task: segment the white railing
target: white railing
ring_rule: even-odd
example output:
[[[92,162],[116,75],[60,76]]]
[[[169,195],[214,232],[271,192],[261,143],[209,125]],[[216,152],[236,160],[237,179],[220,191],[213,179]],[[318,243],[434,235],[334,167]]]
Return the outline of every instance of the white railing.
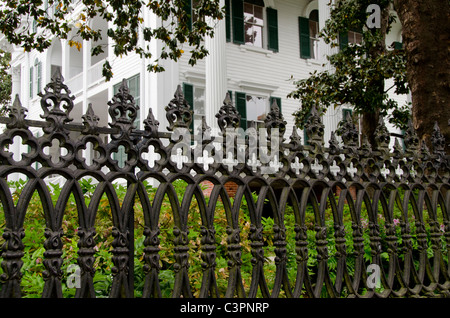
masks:
[[[69,88],[71,91],[71,93],[75,95],[77,93],[83,90],[83,73],[81,72],[67,80],[66,83]]]
[[[88,86],[90,86],[99,82],[103,80],[102,70],[105,59],[103,59],[100,61],[88,68],[88,72],[87,76]]]

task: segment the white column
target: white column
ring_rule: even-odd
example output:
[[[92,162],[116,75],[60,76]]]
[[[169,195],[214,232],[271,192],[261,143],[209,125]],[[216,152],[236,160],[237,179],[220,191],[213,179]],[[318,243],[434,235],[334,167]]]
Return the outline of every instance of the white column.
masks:
[[[225,19],[218,21],[209,21],[210,25],[215,25],[214,38],[207,37],[205,40],[205,46],[209,53],[205,61],[205,79],[206,83],[205,96],[205,110],[206,122],[212,129],[212,133],[216,135],[215,131],[218,129],[217,120],[215,116],[222,105],[227,91],[227,76],[226,53],[226,30]],[[220,0],[220,5],[222,8],[225,4],[224,0]]]
[[[16,94],[18,94],[21,100],[22,100],[21,91],[21,65],[12,68],[12,89],[11,93],[12,99],[11,97],[11,102],[14,102]]]
[[[62,53],[61,62],[62,64],[61,69],[61,73],[65,81],[65,82],[70,79],[70,48],[68,44],[68,41],[62,38],[61,43],[61,55]],[[54,74],[50,74],[51,77]]]
[[[90,41],[83,40],[82,52],[83,52],[83,67],[82,78],[83,82],[82,105],[82,114],[85,114],[88,108],[88,100],[87,102],[88,95],[87,90],[88,92],[88,81],[89,77],[88,70],[91,64]],[[84,159],[86,159],[86,162],[91,163],[92,161],[92,152],[89,148],[83,151]]]

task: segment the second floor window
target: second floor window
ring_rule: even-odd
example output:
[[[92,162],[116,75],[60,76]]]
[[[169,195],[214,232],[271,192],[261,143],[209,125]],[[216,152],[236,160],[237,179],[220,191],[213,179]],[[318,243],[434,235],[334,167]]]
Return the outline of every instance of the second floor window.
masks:
[[[348,34],[348,43],[351,44],[362,44],[362,34],[358,32],[353,31],[349,31]]]
[[[245,44],[254,46],[259,47],[263,47],[263,30],[264,26],[263,11],[263,7],[249,3],[244,3],[244,20],[245,40]]]
[[[312,59],[318,59],[319,57],[319,21],[318,10],[314,10],[310,13],[309,20],[309,25],[310,47],[310,55]]]

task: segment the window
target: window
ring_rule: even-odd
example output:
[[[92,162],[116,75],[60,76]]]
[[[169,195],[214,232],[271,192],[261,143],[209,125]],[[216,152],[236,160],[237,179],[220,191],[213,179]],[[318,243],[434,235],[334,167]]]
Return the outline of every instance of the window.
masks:
[[[353,31],[349,31],[348,34],[348,43],[351,44],[361,44],[362,42],[362,34],[358,32]]]
[[[37,94],[41,92],[42,84],[42,64],[37,58],[35,61],[34,67],[36,71],[36,94]]]
[[[264,121],[268,112],[268,103],[267,98],[249,95],[246,95],[246,104],[247,120],[247,124],[252,121],[256,122],[255,128],[264,128]]]
[[[312,10],[308,18],[304,17],[299,17],[299,24],[300,46],[300,54],[301,58],[308,59],[319,59],[319,16],[318,10]]]
[[[263,47],[263,30],[264,26],[263,11],[263,7],[248,3],[244,3],[244,19],[245,41],[245,45],[252,45],[258,47]]]
[[[32,98],[33,98],[33,88],[34,84],[33,71],[33,67],[30,67],[29,72],[29,97]]]
[[[270,109],[270,105],[274,98],[276,100],[281,112],[281,98],[260,96],[252,94],[248,94],[241,92],[235,92],[236,100],[236,107],[241,117],[240,127],[245,130],[251,126],[251,122],[255,122],[254,127],[258,129],[265,127],[264,121]]]
[[[200,0],[186,0],[186,2],[184,8],[185,11],[188,12],[189,16],[188,26],[189,30],[192,30],[192,27],[193,23],[199,19],[199,17],[194,9],[195,7],[196,9],[199,5]]]
[[[228,42],[232,42],[238,44],[243,44],[262,48],[266,48],[278,53],[278,27],[277,10],[270,8],[264,9],[264,1],[260,0],[225,0],[225,6],[226,12],[225,16],[226,24],[226,37]]]
[[[316,59],[320,58],[319,57],[319,25],[318,14],[318,10],[314,10],[310,13],[309,20],[309,26],[310,48],[310,54],[311,58]]]
[[[190,129],[192,130],[193,134],[197,134],[197,128],[202,125],[202,119],[205,115],[205,90],[203,87],[193,86],[192,84],[184,83],[183,86],[183,93],[186,100],[191,107],[194,111],[193,120],[191,123]]]
[[[349,30],[351,31],[340,33],[339,36],[339,44],[340,50],[343,50],[346,46],[350,44],[353,45],[358,44],[362,44],[362,33],[354,30]]]

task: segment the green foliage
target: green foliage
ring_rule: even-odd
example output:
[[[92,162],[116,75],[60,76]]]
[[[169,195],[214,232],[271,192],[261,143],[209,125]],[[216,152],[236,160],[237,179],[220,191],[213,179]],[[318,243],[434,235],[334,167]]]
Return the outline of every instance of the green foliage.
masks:
[[[0,31],[10,43],[23,47],[26,52],[35,49],[42,51],[50,47],[53,37],[69,40],[68,44],[80,50],[84,39],[92,42],[91,55],[100,55],[105,49],[102,43],[102,29],[92,29],[92,22],[95,17],[110,23],[111,27],[107,29],[107,37],[114,43],[113,50],[115,56],[120,57],[129,53],[133,52],[142,57],[154,60],[148,67],[149,71],[159,72],[165,69],[159,64],[160,60],[168,59],[177,60],[184,52],[181,47],[186,43],[191,48],[189,63],[194,66],[198,60],[204,58],[207,53],[203,39],[207,36],[213,36],[213,27],[207,24],[208,18],[217,19],[224,19],[224,9],[220,7],[219,0],[209,0],[199,1],[198,5],[187,11],[187,0],[175,0],[171,1],[161,0],[95,1],[85,0],[81,1],[83,8],[80,13],[74,13],[74,6],[71,0],[50,0],[44,3],[40,1],[6,1],[0,10]],[[160,41],[163,45],[162,50],[159,56],[152,56],[149,45],[150,41]],[[145,12],[153,12],[156,20],[161,21],[161,26],[151,27],[143,21],[148,17]],[[110,65],[107,60],[103,66],[103,74],[108,81],[113,76]],[[191,21],[194,14],[204,18]],[[142,43],[138,30],[142,30]]]
[[[44,286],[42,273],[45,269],[43,264],[45,220],[41,202],[36,192],[31,199],[24,223],[25,236],[23,242],[25,246],[22,271],[23,275],[21,284],[24,297],[40,297]],[[112,221],[108,199],[104,194],[99,205],[96,222],[95,272],[94,281],[96,296],[100,298],[109,296],[113,279],[111,271],[113,264],[111,259]],[[163,297],[171,297],[175,281],[174,268],[174,216],[170,202],[166,196],[163,202],[159,219],[160,235],[160,266],[159,279]],[[201,217],[198,203],[194,198],[190,206],[188,219],[189,241],[189,277],[193,295],[198,297],[203,277],[201,235]],[[75,289],[67,287],[67,278],[70,273],[69,266],[77,263],[78,240],[77,229],[78,225],[76,203],[71,195],[65,209],[63,224],[63,261],[62,270],[64,274],[62,281],[64,297],[74,297]],[[216,206],[214,218],[214,225],[216,232],[216,277],[219,294],[224,295],[227,289],[229,276],[227,251],[226,230],[228,224],[223,203],[219,200]],[[143,230],[145,224],[141,204],[137,198],[134,206],[135,214],[134,242],[135,248],[134,261],[135,297],[141,297],[145,280],[143,268],[144,239]],[[249,291],[252,278],[251,247],[249,238],[250,232],[250,217],[248,202],[244,199],[241,204],[239,221],[242,257],[241,269],[244,288]],[[274,217],[262,217],[265,259],[264,274],[269,290],[273,288],[276,275]],[[284,215],[284,224],[286,231],[287,270],[290,283],[294,284],[297,273],[297,259],[295,233],[296,220],[292,206],[286,205]],[[313,283],[316,278],[318,266],[316,243],[315,215],[312,205],[307,205],[304,224],[307,228],[308,258],[307,262],[308,274]],[[327,262],[331,281],[335,283],[338,260],[336,248],[333,214],[329,201],[325,213],[325,224],[327,228],[328,256]],[[347,203],[343,212],[347,252],[346,260],[348,273],[353,276],[356,259],[352,225],[356,222]],[[365,204],[363,203],[360,222],[363,228],[364,250],[364,259],[367,265],[371,262],[372,256],[370,247],[369,220]],[[378,221],[383,252],[381,256],[386,271],[388,271],[390,256],[386,243],[385,214],[380,204],[378,212]],[[410,204],[407,213],[411,231],[415,265],[418,269],[418,243],[415,237],[416,227],[413,210]],[[399,205],[395,203],[393,213],[399,249],[401,249],[402,243],[401,223],[403,212]],[[80,182],[88,205],[96,186],[88,179]],[[10,184],[13,190],[13,198],[16,203],[26,182],[18,181]],[[173,184],[179,199],[182,200],[186,186],[185,181],[177,181]],[[61,191],[60,185],[50,184],[52,198],[55,203]],[[428,240],[430,240],[430,216],[425,208],[423,218],[426,225]],[[122,200],[127,192],[125,186],[115,185],[118,197]],[[147,184],[147,193],[151,200],[155,194],[156,189]],[[443,257],[448,263],[445,239],[442,235]],[[437,215],[439,224],[443,224],[442,210],[438,206]],[[4,230],[5,224],[4,213],[0,213],[0,229]],[[428,253],[430,258],[435,254],[429,243]],[[252,199],[256,201],[258,194],[254,192]],[[400,261],[404,258],[399,250]],[[285,297],[284,290],[279,297]],[[401,188],[398,194],[403,197]],[[341,295],[347,295],[345,289]],[[262,296],[260,290],[256,296]],[[328,296],[324,289],[323,296]]]
[[[0,114],[4,115],[5,113],[6,107],[10,105],[11,101],[11,80],[12,82],[10,71],[10,67],[9,63],[11,59],[11,53],[0,50]]]
[[[369,0],[344,0],[331,9],[331,18],[327,20],[326,25],[319,35],[325,42],[333,47],[337,47],[340,34],[345,34],[349,31],[359,31],[362,35],[362,43],[357,45],[350,44],[340,49],[338,53],[327,56],[331,69],[319,72],[313,71],[308,78],[300,80],[294,80],[295,90],[287,96],[301,100],[301,106],[294,114],[297,126],[303,127],[313,105],[318,109],[319,113],[325,113],[329,107],[336,107],[344,104],[353,105],[355,114],[372,113],[378,110],[382,116],[387,117],[390,111],[393,112],[388,121],[399,127],[405,129],[409,118],[409,105],[399,105],[388,93],[393,89],[396,94],[408,94],[408,88],[406,73],[406,59],[404,50],[386,49],[384,42],[386,33],[390,31],[391,26],[396,16],[390,15],[385,22],[385,27],[368,29],[365,25],[369,14],[366,10],[367,6],[373,2]],[[392,87],[383,87],[386,79],[393,79],[394,83]],[[377,3],[382,8],[390,4],[390,0],[384,0]]]

